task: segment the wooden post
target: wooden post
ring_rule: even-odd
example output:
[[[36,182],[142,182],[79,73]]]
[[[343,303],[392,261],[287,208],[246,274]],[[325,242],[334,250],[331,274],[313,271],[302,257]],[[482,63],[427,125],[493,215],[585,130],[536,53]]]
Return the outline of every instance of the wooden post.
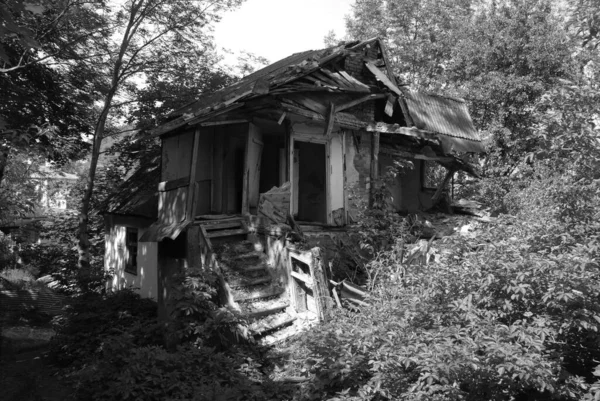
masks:
[[[328,311],[332,309],[333,302],[330,295],[326,271],[327,264],[327,258],[325,250],[319,247],[311,248],[311,261],[310,270],[313,283],[313,295],[318,313],[319,320],[324,321],[327,319]]]
[[[376,185],[378,181],[379,177],[379,165],[378,160],[379,152],[380,132],[373,132],[371,140],[371,154],[370,177],[370,186],[369,207],[373,207],[374,201],[374,196],[376,189]]]
[[[285,181],[291,181],[290,174],[290,165],[292,162],[290,159],[291,152],[290,147],[292,142],[291,139],[291,133],[292,131],[291,124],[288,118],[284,120],[285,133],[284,138],[284,142],[286,162]]]
[[[335,113],[336,111],[335,106],[333,102],[330,102],[328,111],[325,124],[325,129],[324,136],[328,139],[330,139],[333,130],[335,118]]]
[[[196,129],[195,132],[192,151],[192,156],[190,168],[189,181],[187,194],[186,211],[185,217],[188,222],[194,221],[195,215],[194,204],[194,200],[196,189],[196,168],[199,150],[200,129]]]
[[[194,269],[200,269],[204,267],[202,261],[202,252],[200,242],[200,226],[196,225],[192,225],[187,228],[187,255],[188,267]]]

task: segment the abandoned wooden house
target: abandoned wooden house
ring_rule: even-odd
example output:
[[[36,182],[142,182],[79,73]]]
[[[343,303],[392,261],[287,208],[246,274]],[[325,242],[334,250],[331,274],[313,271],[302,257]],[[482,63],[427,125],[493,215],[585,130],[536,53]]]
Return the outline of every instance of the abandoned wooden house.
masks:
[[[106,212],[106,268],[116,272],[110,287],[139,286],[144,295],[157,299],[162,314],[168,313],[170,276],[186,266],[213,270],[220,278],[220,301],[254,320],[250,328],[255,335],[275,339],[278,329],[290,325],[300,317],[322,318],[331,301],[324,261],[328,255],[317,248],[302,250],[286,238],[294,229],[314,238],[313,245],[328,234],[341,232],[358,220],[358,211],[367,205],[381,174],[399,158],[413,162],[413,168],[402,171],[390,187],[395,211],[412,212],[429,209],[441,198],[450,178],[457,170],[474,171],[457,154],[484,152],[485,148],[462,100],[412,91],[393,75],[382,41],[374,39],[291,55],[244,78],[232,86],[206,96],[172,114],[172,119],[153,132],[161,138],[162,152],[158,190],[140,191]],[[427,188],[424,181],[425,162],[442,164],[448,172],[439,188]]]

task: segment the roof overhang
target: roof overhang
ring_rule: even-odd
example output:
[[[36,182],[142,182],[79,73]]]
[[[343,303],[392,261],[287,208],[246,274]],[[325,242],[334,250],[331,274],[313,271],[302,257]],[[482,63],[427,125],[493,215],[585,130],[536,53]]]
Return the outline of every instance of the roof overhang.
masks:
[[[175,223],[169,223],[158,221],[152,224],[144,233],[140,238],[138,242],[160,242],[165,238],[169,238],[173,240],[177,238],[182,231],[190,224],[190,221],[185,220]]]

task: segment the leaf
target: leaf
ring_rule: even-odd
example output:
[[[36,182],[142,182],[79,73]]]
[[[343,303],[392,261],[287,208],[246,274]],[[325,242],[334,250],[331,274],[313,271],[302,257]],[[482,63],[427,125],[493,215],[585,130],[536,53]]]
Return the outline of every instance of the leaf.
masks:
[[[23,3],[25,9],[30,12],[34,14],[39,15],[43,14],[46,10],[47,9],[43,6],[39,4],[31,3]]]

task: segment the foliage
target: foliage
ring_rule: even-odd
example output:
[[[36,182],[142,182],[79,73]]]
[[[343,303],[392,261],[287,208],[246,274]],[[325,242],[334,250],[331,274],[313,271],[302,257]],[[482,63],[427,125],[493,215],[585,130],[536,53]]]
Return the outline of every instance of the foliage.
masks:
[[[82,366],[101,352],[108,338],[125,334],[130,335],[134,337],[133,343],[138,346],[148,346],[160,344],[162,340],[156,318],[156,304],[150,300],[143,300],[130,290],[124,290],[105,296],[94,293],[87,293],[75,298],[69,307],[66,314],[57,317],[53,323],[57,336],[53,339],[50,356],[59,365],[77,368]]]
[[[451,56],[451,52],[454,47],[457,33],[466,23],[472,13],[471,5],[472,1],[466,0],[447,2],[435,0],[429,0],[417,2],[402,0],[357,0],[353,6],[353,14],[346,19],[346,26],[349,37],[356,39],[366,39],[379,36],[385,40],[395,72],[403,81],[417,88],[433,89],[442,85],[441,77]]]
[[[131,96],[136,94],[139,81],[148,78],[156,83],[176,76],[201,60],[214,59],[211,31],[211,24],[220,19],[220,13],[239,6],[243,0],[193,1],[185,0],[174,3],[164,0],[131,0],[111,7],[103,7],[107,11],[101,15],[106,16],[105,35],[94,36],[95,41],[89,61],[96,67],[99,79],[104,85],[102,93],[103,105],[95,123],[92,151],[85,191],[82,197],[78,232],[79,236],[78,247],[79,254],[78,265],[82,278],[89,274],[90,260],[88,230],[88,222],[98,163],[102,143],[107,133],[107,125],[128,111],[128,106],[137,100]],[[199,69],[203,72],[213,70],[203,63]],[[181,62],[172,62],[176,58]]]
[[[93,294],[78,298],[66,316],[56,320],[57,335],[53,340],[51,355],[55,362],[68,369],[76,387],[79,399],[94,400],[131,400],[193,399],[197,400],[230,399],[264,400],[277,399],[290,390],[286,387],[272,382],[261,369],[267,364],[259,350],[233,344],[233,337],[223,337],[235,321],[233,315],[224,316],[224,311],[212,303],[216,292],[211,285],[212,279],[199,270],[184,277],[176,284],[172,315],[173,319],[166,323],[156,323],[156,303],[142,299],[128,290],[123,290],[105,297]]]
[[[189,345],[179,347],[175,352],[168,352],[163,348],[155,346],[143,347],[136,347],[131,336],[122,335],[107,338],[101,354],[102,358],[98,364],[79,373],[81,382],[80,391],[80,399],[97,400],[166,400],[190,400],[237,399],[260,400],[272,399],[261,385],[251,380],[244,374],[246,370],[257,369],[257,364],[251,360],[247,361],[217,352],[209,348],[199,348]]]
[[[0,232],[0,271],[9,268],[14,268],[15,264],[13,250],[14,245],[12,240],[7,236],[4,233]]]
[[[174,277],[177,284],[173,286],[172,300],[173,304],[170,321],[168,327],[168,334],[171,338],[171,343],[192,343],[197,347],[210,346],[220,350],[224,349],[232,344],[244,341],[244,331],[241,320],[225,307],[219,307],[216,288],[218,278],[213,274],[200,269],[190,269]]]
[[[301,400],[325,391],[331,399],[371,399],[376,396],[392,399],[516,399],[527,396],[531,399],[582,399],[590,386],[599,355],[600,295],[598,261],[598,237],[597,208],[592,212],[586,206],[576,210],[582,214],[574,221],[568,208],[548,210],[539,204],[532,206],[532,199],[545,199],[556,205],[568,191],[561,191],[562,183],[544,182],[535,189],[527,188],[521,195],[521,211],[517,218],[504,216],[493,226],[480,226],[476,235],[447,237],[443,241],[443,257],[431,265],[423,267],[402,265],[399,258],[402,250],[397,247],[378,255],[369,268],[380,269],[372,282],[371,305],[357,314],[340,313],[333,322],[310,333],[296,355],[315,377]],[[587,221],[587,224],[571,224],[575,221]],[[526,191],[537,193],[524,197]]]
[[[94,71],[86,63],[85,57],[76,58],[77,51],[88,50],[92,37],[89,32],[96,32],[102,22],[102,17],[92,5],[100,5],[98,1],[86,6],[74,2],[58,0],[40,0],[33,2],[24,2],[20,0],[10,0],[0,3],[0,58],[2,62],[0,78],[0,91],[4,94],[0,111],[0,183],[2,179],[6,154],[13,153],[35,154],[62,163],[80,156],[87,146],[80,136],[91,132],[94,102],[97,94]]]
[[[6,268],[1,270],[0,271],[0,277],[9,282],[12,287],[25,288],[35,283],[35,277],[29,269]]]
[[[6,224],[10,224],[24,217],[33,215],[39,207],[39,200],[40,192],[37,190],[40,183],[39,178],[34,178],[34,176],[41,177],[40,170],[41,162],[41,158],[31,154],[23,153],[12,153],[8,158],[6,169],[4,172],[4,178],[0,183],[0,221]]]
[[[405,238],[408,233],[408,222],[394,211],[392,203],[392,196],[390,188],[395,182],[398,176],[413,168],[412,162],[399,159],[393,161],[392,165],[385,171],[377,182],[373,183],[374,189],[370,206],[365,203],[359,204],[358,222],[354,228],[358,237],[359,244],[361,249],[366,251],[371,258],[381,250],[385,249],[398,241],[404,242]]]

